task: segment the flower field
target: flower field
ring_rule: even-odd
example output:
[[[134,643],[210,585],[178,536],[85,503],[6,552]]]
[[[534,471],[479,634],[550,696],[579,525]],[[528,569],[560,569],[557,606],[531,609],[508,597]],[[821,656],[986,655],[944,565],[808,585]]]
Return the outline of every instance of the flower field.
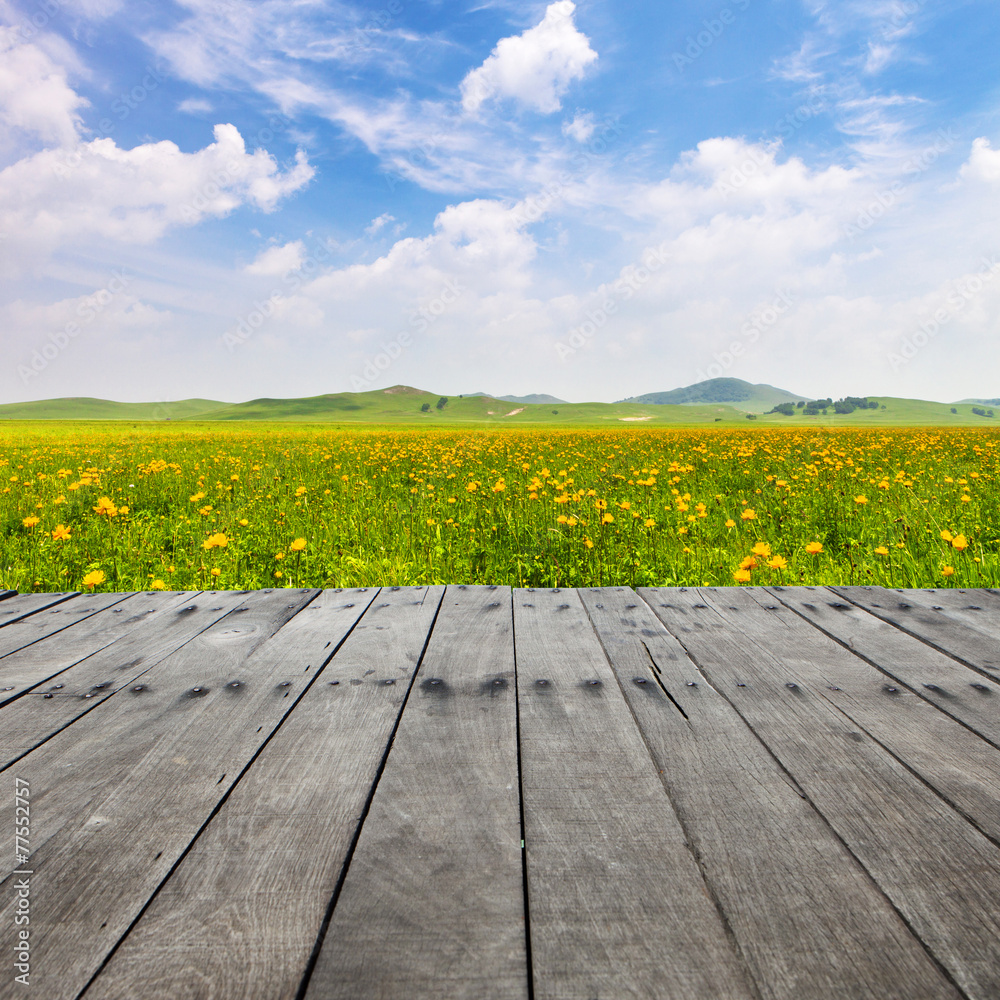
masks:
[[[491,583],[543,587],[596,585],[665,586],[873,583],[895,587],[1000,586],[1000,433],[987,429],[506,430],[502,431],[336,430],[300,425],[77,425],[11,424],[0,427],[0,584],[18,590],[240,589],[443,583]]]

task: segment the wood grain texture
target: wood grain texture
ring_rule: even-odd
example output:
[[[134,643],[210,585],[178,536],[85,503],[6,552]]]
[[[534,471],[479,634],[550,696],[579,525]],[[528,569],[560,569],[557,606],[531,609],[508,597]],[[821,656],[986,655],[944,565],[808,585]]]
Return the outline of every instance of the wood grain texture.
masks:
[[[47,1000],[76,997],[190,843],[218,803],[325,660],[330,628],[322,600],[302,610],[319,592],[285,590],[252,594],[239,609],[152,668],[142,692],[120,691],[17,763],[17,771],[33,785],[32,853],[28,863],[50,895],[43,913],[33,920],[33,952],[39,975],[32,981]],[[12,948],[11,894],[4,892],[0,918],[0,947]],[[268,643],[281,626],[291,629],[284,643]],[[363,608],[353,605],[345,616],[351,625]],[[13,769],[6,770],[0,783],[7,792]]]
[[[633,713],[640,726],[712,892],[720,906],[761,997],[770,1000],[825,1000],[843,997],[885,1000],[959,996],[863,869],[777,763],[725,697],[707,683],[682,648],[642,600],[626,588],[584,589],[579,592]]]
[[[775,598],[804,617],[818,628],[874,663],[894,682],[903,685],[994,744],[1000,747],[1000,685],[866,610],[860,602],[850,602],[832,589],[814,588],[769,588]],[[887,599],[865,587],[866,595],[856,595],[886,605]]]
[[[659,998],[669,982],[671,998],[697,1000],[704,997],[751,998],[742,967],[732,948],[659,777],[577,593],[571,590],[514,590],[514,603],[523,799],[534,992],[536,1000]]]
[[[47,683],[38,684],[22,697],[6,704],[0,717],[0,767],[5,767],[93,709],[97,704],[121,690],[136,685],[146,671],[246,601],[246,594],[239,592],[209,592],[181,595],[146,616],[133,618],[134,625],[118,639],[61,672]],[[71,630],[52,637],[54,641],[71,634]],[[152,610],[147,603],[143,610]]]
[[[259,755],[86,994],[88,1000],[156,1000],[167,995],[174,1000],[294,1000],[387,746],[445,588],[383,589],[342,646]]]
[[[0,627],[22,619],[39,611],[48,608],[77,596],[77,592],[17,594],[17,592],[7,591],[5,597],[0,598]]]
[[[695,592],[643,589],[640,593],[692,657],[707,680],[733,704],[854,854],[953,980],[971,999],[991,1000],[1000,994],[1000,854],[999,849],[883,748],[863,733],[828,699],[820,684],[803,681],[800,670],[785,664],[786,647],[772,635],[765,647],[734,627]]]
[[[154,592],[133,595],[102,611],[18,650],[0,660],[0,709],[10,705],[28,692],[47,682],[60,683],[57,679],[69,668],[102,651],[108,650],[119,643],[132,650],[131,657],[137,659],[146,643],[145,627],[158,613],[175,611],[196,597],[196,592]]]
[[[344,881],[306,993],[308,1000],[380,1000],[433,997],[438,1000],[522,1000],[528,996],[519,806],[511,591],[505,587],[448,587],[413,691],[408,701]]]
[[[1000,844],[1000,750],[890,676],[836,643],[788,607],[765,592],[734,589],[702,589],[695,600],[703,600],[737,630],[756,643],[773,643],[777,633],[784,664],[793,681],[809,684],[864,732],[884,747],[994,841]],[[920,643],[895,630],[905,649],[893,648],[890,636],[885,636],[880,660],[904,661],[908,653],[919,656],[922,651],[905,648]],[[953,672],[962,674],[971,672],[952,660]]]
[[[996,628],[989,626],[986,619],[957,617],[953,611],[937,610],[924,606],[918,597],[878,588],[859,587],[830,588],[843,599],[855,604],[939,650],[986,674],[993,680],[1000,684],[1000,644]]]
[[[76,596],[9,623],[0,631],[0,688],[7,686],[3,679],[6,659],[9,655],[96,615],[121,602],[139,596],[134,594],[121,594],[107,593]]]

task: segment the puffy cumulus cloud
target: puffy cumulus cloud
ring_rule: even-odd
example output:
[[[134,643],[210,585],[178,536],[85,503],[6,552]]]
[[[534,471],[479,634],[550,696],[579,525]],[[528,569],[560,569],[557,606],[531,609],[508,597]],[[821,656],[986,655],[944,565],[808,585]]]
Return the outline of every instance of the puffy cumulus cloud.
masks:
[[[486,199],[479,199],[449,206],[436,217],[432,234],[422,238],[407,238],[397,241],[385,255],[368,264],[358,264],[328,271],[304,286],[303,293],[332,303],[353,300],[362,305],[377,301],[395,304],[394,308],[403,312],[423,298],[432,297],[448,279],[456,280],[467,289],[475,289],[487,295],[502,288],[524,288],[531,280],[529,266],[536,254],[536,246],[517,207]]]
[[[198,151],[184,154],[172,141],[160,141],[122,150],[111,138],[98,139],[67,150],[45,150],[20,161],[0,172],[0,231],[10,234],[6,242],[36,255],[47,253],[79,239],[97,236],[125,243],[148,243],[160,237],[169,226],[193,225],[205,218],[224,216],[246,203],[269,213],[280,199],[304,187],[315,173],[301,150],[297,153],[295,165],[283,172],[273,157],[262,148],[248,154],[241,133],[231,124],[220,124],[214,128],[215,142]]]
[[[549,5],[542,22],[519,35],[501,39],[485,62],[466,76],[461,85],[463,108],[470,113],[477,112],[485,101],[495,98],[511,98],[528,108],[550,114],[561,109],[561,99],[573,81],[583,77],[586,67],[599,57],[590,46],[589,39],[576,28],[573,19],[575,4],[568,0],[559,0]]]
[[[820,170],[812,169],[796,156],[779,162],[780,143],[750,143],[741,138],[721,137],[701,141],[695,149],[684,152],[666,178],[654,184],[641,184],[625,188],[618,199],[623,210],[634,219],[656,224],[661,232],[677,232],[718,219],[755,218],[764,233],[769,224],[803,214],[825,221],[827,243],[832,244],[842,235],[842,222],[855,212],[873,183],[861,168],[847,168],[834,164]]]
[[[423,237],[398,239],[384,255],[369,263],[331,268],[320,254],[304,259],[300,268],[269,284],[260,282],[252,293],[256,313],[223,333],[220,349],[241,350],[241,364],[274,374],[288,369],[287,358],[331,350],[337,360],[337,386],[357,389],[371,358],[387,350],[426,367],[410,370],[413,378],[437,385],[449,365],[458,373],[469,360],[486,367],[498,353],[512,361],[526,358],[531,339],[542,332],[545,306],[531,298],[532,266],[537,248],[516,205],[481,199],[451,205],[437,216],[432,232]]]
[[[994,150],[987,138],[981,137],[974,140],[969,158],[961,169],[961,177],[988,182],[1000,181],[1000,150]]]
[[[74,91],[67,82],[65,70],[54,62],[49,55],[36,45],[23,43],[13,27],[0,27],[0,122],[8,132],[26,133],[47,144],[70,145],[76,141],[80,122],[79,110],[89,103]]]
[[[253,262],[245,267],[246,273],[256,276],[264,276],[281,277],[300,268],[306,256],[304,243],[300,240],[296,240],[283,245],[272,246],[261,252]]]

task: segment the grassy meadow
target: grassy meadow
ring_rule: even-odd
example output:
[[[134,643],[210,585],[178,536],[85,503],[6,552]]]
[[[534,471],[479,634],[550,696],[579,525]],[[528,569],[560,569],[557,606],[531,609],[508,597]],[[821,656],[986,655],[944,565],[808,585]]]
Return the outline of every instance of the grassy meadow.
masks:
[[[845,428],[764,426],[584,429],[337,429],[295,424],[0,424],[1,585],[18,590],[236,589],[444,583],[490,583],[544,587],[625,584],[662,586],[866,583],[905,587],[1000,586],[1000,432],[991,428]]]

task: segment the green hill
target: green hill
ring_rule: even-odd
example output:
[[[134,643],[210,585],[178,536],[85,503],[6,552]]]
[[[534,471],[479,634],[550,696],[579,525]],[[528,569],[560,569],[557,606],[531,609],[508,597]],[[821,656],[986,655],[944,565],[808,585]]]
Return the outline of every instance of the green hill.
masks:
[[[737,378],[716,378],[669,391],[649,393],[626,399],[621,402],[648,403],[659,405],[687,405],[713,403],[729,404],[746,412],[762,413],[783,402],[796,402],[806,398],[767,384],[753,384]]]
[[[910,425],[923,426],[976,426],[991,427],[1000,426],[1000,419],[984,417],[972,413],[972,404],[950,404],[918,399],[872,396],[866,398],[879,402],[879,409],[859,409],[850,414],[836,414],[831,407],[825,416],[821,413],[814,416],[807,415],[800,409],[796,409],[792,416],[777,414],[765,414],[758,419],[758,423],[765,422],[769,425],[794,426],[826,425],[831,426]]]
[[[190,399],[170,402],[126,403],[87,397],[68,397],[22,403],[0,404],[0,419],[17,420],[131,420],[141,421],[190,419],[196,417],[204,417],[215,411],[232,405],[224,402],[202,399]]]
[[[408,386],[395,386],[387,389],[358,393],[346,393],[286,400],[259,399],[213,411],[206,419],[229,420],[311,421],[345,423],[395,423],[425,426],[446,426],[458,423],[518,425],[531,424],[561,425],[574,423],[627,425],[631,424],[706,423],[718,420],[738,420],[743,414],[728,406],[674,407],[616,403],[545,404],[515,403],[483,395],[445,397]],[[448,401],[442,406],[438,405],[443,398]]]
[[[82,397],[0,405],[0,420],[231,421],[312,422],[339,425],[399,425],[431,427],[476,426],[564,426],[569,425],[617,427],[702,425],[727,426],[879,426],[907,425],[1000,427],[1000,417],[991,418],[973,414],[973,404],[950,404],[924,400],[878,397],[879,408],[840,415],[830,409],[827,415],[808,416],[799,408],[790,416],[761,412],[775,404],[756,391],[773,387],[744,384],[754,391],[754,396],[733,403],[688,401],[683,403],[639,402],[642,397],[615,403],[521,403],[480,395],[447,397],[404,385],[360,393],[340,393],[293,399],[262,398],[236,404],[200,399],[151,403],[125,403]],[[756,414],[756,420],[747,421],[747,412]]]

